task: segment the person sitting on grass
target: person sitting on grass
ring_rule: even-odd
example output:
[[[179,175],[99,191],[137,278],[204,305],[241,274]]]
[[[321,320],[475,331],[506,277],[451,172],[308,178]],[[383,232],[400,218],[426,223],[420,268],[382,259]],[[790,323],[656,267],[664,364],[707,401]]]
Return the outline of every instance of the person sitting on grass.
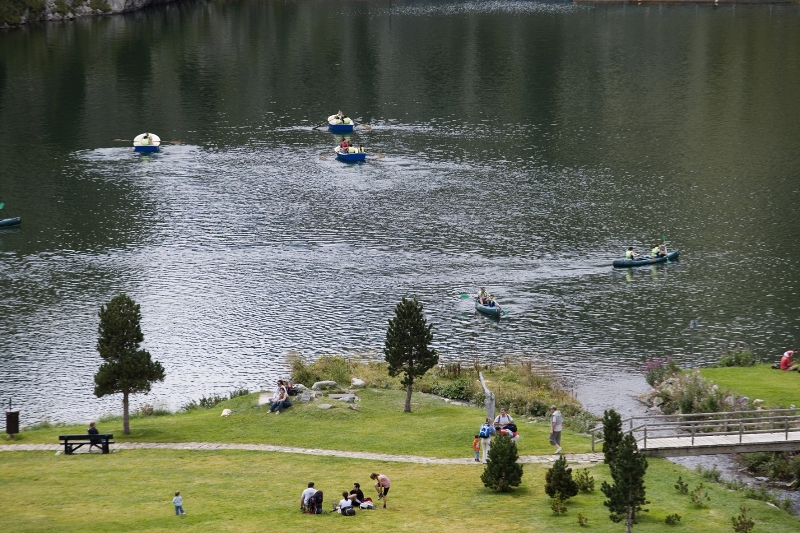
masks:
[[[301,493],[300,506],[301,511],[305,512],[309,512],[314,506],[314,502],[310,499],[316,494],[317,490],[314,487],[314,482],[309,482],[306,489]]]
[[[786,370],[791,371],[798,370],[798,365],[793,364],[793,357],[797,350],[788,350],[782,356],[778,367],[782,370]]]
[[[364,493],[360,488],[360,484],[354,481],[353,488],[349,493],[349,498],[354,504],[359,505],[365,500]]]
[[[279,380],[280,394],[278,398],[272,403],[270,407],[269,412],[276,412],[276,414],[280,414],[282,410],[286,408],[291,407],[292,404],[289,400],[288,391],[283,381]]]
[[[342,494],[342,499],[339,503],[334,505],[334,510],[340,512],[338,513],[345,514],[342,510],[353,507],[353,503],[350,498],[350,494],[345,490]]]

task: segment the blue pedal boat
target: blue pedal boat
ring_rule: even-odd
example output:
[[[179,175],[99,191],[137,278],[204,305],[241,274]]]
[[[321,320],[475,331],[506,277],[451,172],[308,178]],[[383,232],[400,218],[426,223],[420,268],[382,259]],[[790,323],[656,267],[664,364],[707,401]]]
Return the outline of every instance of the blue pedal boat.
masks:
[[[150,133],[144,133],[135,137],[133,143],[135,152],[146,153],[154,153],[159,151],[161,140],[157,135]],[[144,141],[146,135],[149,136],[149,141],[142,142]]]
[[[15,217],[13,218],[9,218],[1,220],[0,221],[0,227],[6,227],[19,225],[21,222],[21,217]]]
[[[351,118],[351,124],[336,124],[337,115],[333,115],[328,117],[329,131],[333,133],[341,134],[352,133],[355,125]]]
[[[342,151],[340,147],[336,147],[334,151],[337,159],[341,161],[348,162],[364,162],[367,154],[363,152],[349,153]]]
[[[612,266],[615,268],[627,268],[643,266],[677,260],[680,252],[677,250],[669,253],[665,256],[655,258],[649,257],[638,260],[627,260],[625,259],[613,261]]]

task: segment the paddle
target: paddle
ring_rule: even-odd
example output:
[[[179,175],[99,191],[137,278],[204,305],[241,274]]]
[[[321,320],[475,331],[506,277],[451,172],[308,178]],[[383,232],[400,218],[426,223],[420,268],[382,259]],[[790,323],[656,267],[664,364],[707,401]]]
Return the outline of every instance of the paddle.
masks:
[[[461,300],[462,299],[466,299],[472,297],[468,294],[464,293],[460,295]]]
[[[385,155],[378,153],[371,154],[381,159],[385,158]]]
[[[371,130],[371,126],[365,124],[354,122],[355,126],[361,126],[368,130]]]
[[[667,258],[666,261],[668,264],[671,263],[668,257],[668,252],[666,244],[665,235],[665,233],[662,233],[662,241],[664,245],[665,258],[666,257]]]
[[[321,162],[322,161],[326,160],[329,156],[329,154],[325,154],[327,155],[322,155],[320,158]]]
[[[4,203],[0,202],[0,208],[1,210],[4,206]]]
[[[323,122],[313,127],[312,130],[315,130],[320,127],[328,124],[328,121]]]
[[[175,145],[180,145],[185,144],[181,141],[159,141],[159,144],[163,144],[165,143]],[[112,139],[112,142],[133,142],[133,140],[119,139]]]

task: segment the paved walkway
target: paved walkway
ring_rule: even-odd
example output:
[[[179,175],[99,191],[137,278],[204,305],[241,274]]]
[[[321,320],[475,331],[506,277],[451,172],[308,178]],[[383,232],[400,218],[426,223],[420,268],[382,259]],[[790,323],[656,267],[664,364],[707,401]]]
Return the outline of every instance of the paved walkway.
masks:
[[[188,442],[186,443],[119,443],[112,446],[113,451],[145,449],[198,450],[238,450],[289,453],[368,460],[428,464],[475,464],[474,458],[436,458],[408,455],[400,455],[292,447],[258,444]],[[63,445],[57,444],[10,444],[0,446],[0,452],[7,451],[51,451],[59,453],[63,452]],[[565,454],[567,461],[574,464],[595,464],[603,461],[603,453],[585,453],[583,454]],[[520,456],[519,463],[534,463],[545,464],[554,462],[559,456],[553,455],[543,456]],[[77,453],[88,453],[81,448]]]

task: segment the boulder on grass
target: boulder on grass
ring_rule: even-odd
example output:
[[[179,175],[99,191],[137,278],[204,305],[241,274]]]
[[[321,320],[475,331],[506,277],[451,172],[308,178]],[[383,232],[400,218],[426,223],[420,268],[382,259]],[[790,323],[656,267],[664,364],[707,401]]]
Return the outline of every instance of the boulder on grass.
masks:
[[[319,404],[317,408],[325,410],[333,408],[334,406],[330,404]]]
[[[354,388],[362,388],[366,386],[366,383],[362,380],[358,378],[353,377],[351,380],[351,387]]]
[[[323,390],[337,390],[341,388],[336,381],[321,381],[313,384],[312,389],[316,391]]]

